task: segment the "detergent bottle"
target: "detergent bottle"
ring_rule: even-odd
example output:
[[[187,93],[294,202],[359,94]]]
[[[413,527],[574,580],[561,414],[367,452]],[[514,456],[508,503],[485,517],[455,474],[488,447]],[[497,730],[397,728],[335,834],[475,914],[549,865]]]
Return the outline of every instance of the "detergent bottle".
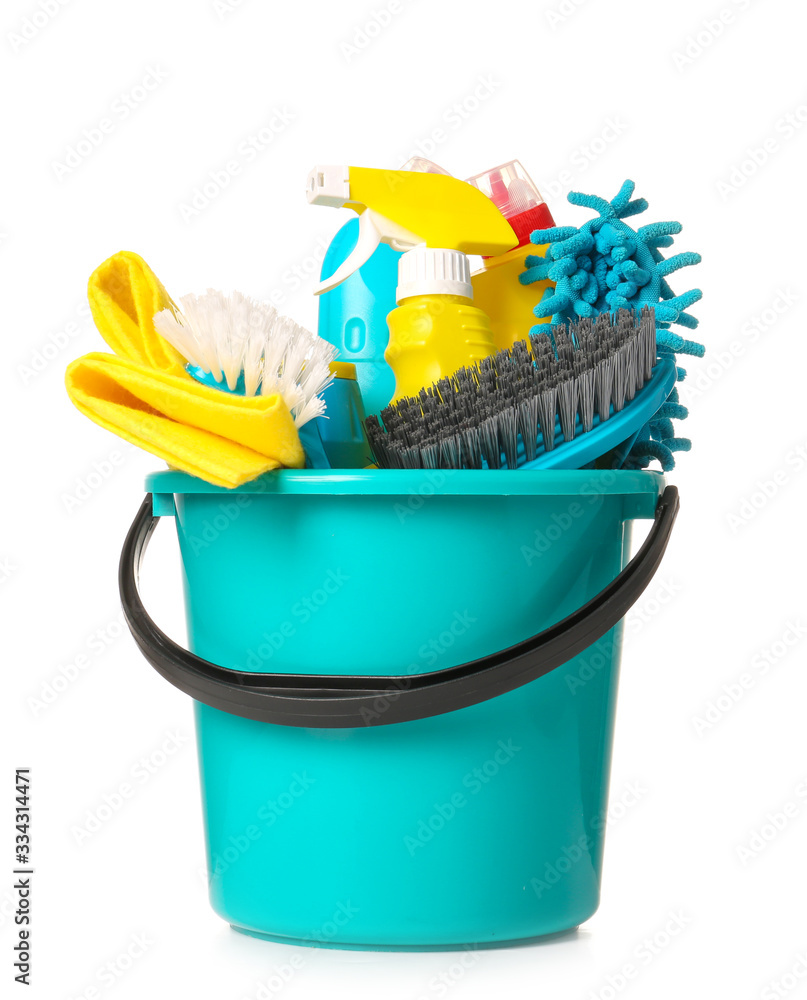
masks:
[[[307,198],[313,204],[352,208],[359,213],[359,232],[354,250],[333,273],[318,285],[314,294],[321,294],[339,285],[364,264],[382,242],[404,252],[398,263],[397,307],[387,317],[390,335],[385,357],[395,375],[395,399],[414,394],[437,379],[491,355],[496,347],[486,314],[474,305],[467,254],[500,255],[518,245],[517,235],[496,205],[475,186],[443,173],[412,171],[393,171],[349,166],[316,166],[308,178]]]
[[[466,366],[482,360],[496,351],[493,332],[487,315],[473,304],[473,291],[468,257],[458,250],[417,247],[400,257],[396,298],[399,305],[387,317],[390,335],[385,357],[395,374],[395,399],[417,395],[420,389]]]
[[[552,217],[537,188],[519,161],[515,160],[469,178],[467,183],[479,189],[494,203],[512,227],[518,240],[518,246],[500,255],[483,255],[483,266],[471,276],[475,302],[489,317],[497,349],[511,348],[516,341],[525,340],[534,324],[548,322],[551,317],[537,319],[533,311],[546,289],[553,286],[554,282],[546,280],[523,286],[518,277],[525,269],[525,260],[528,255],[544,255],[547,246],[537,247],[530,242],[531,231],[555,226]]]

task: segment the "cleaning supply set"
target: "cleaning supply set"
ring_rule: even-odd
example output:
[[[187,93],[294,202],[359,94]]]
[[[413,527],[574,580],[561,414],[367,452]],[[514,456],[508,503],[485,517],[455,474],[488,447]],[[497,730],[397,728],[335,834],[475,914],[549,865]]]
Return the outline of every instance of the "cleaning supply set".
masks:
[[[512,944],[578,926],[598,909],[623,617],[658,570],[677,515],[677,490],[645,465],[655,459],[666,469],[684,447],[671,422],[686,416],[673,387],[685,374],[676,357],[702,349],[669,330],[670,323],[695,326],[686,310],[700,293],[672,294],[665,277],[697,256],[662,257],[677,224],[632,229],[622,220],[646,208],[627,184],[612,202],[575,195],[570,200],[600,213],[578,229],[558,226],[518,160],[462,181],[426,160],[395,170],[318,165],[307,178],[308,202],[359,213],[338,231],[322,262],[317,336],[247,295],[214,291],[173,299],[139,256],[117,253],[89,279],[93,317],[114,355],[87,355],[67,368],[68,395],[84,414],[169,463],[147,477],[147,493],[123,546],[119,582],[125,618],[146,660],[194,701],[211,903],[237,931],[282,942],[364,949],[444,949]],[[138,573],[159,518],[173,517],[180,542],[189,649],[170,638],[152,620],[140,594]],[[632,521],[653,521],[635,557],[628,559]],[[472,274],[471,254],[484,259]]]

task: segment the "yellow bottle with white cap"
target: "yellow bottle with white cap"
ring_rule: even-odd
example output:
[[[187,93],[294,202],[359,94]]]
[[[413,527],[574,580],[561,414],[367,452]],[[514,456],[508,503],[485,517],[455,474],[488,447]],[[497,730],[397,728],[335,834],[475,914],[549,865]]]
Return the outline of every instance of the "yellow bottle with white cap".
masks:
[[[421,389],[467,365],[471,365],[494,353],[496,348],[488,316],[473,304],[473,291],[468,257],[460,251],[422,247],[410,250],[400,258],[396,299],[400,305],[387,316],[390,338],[384,357],[395,373],[396,386],[394,399],[416,395]]]
[[[390,336],[385,356],[396,377],[395,399],[416,394],[421,388],[495,352],[495,342],[486,314],[474,306],[468,254],[499,256],[519,244],[514,230],[493,202],[480,189],[444,173],[382,170],[349,166],[316,166],[308,177],[307,194],[309,203],[352,208],[359,213],[359,234],[354,251],[331,276],[314,289],[316,295],[337,286],[366,262],[381,241],[404,253],[399,262],[397,306],[387,317]]]

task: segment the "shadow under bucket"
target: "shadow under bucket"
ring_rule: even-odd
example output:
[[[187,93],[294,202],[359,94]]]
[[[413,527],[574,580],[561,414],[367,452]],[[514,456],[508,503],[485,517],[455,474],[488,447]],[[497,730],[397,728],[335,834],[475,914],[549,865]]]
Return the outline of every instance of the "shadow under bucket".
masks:
[[[423,949],[506,944],[573,928],[594,914],[599,901],[607,795],[623,617],[657,570],[678,510],[677,493],[657,473],[620,471],[283,471],[234,490],[216,488],[182,473],[162,472],[148,477],[148,495],[127,538],[121,562],[121,590],[127,622],[145,656],[162,675],[194,698],[212,906],[239,931],[297,944],[374,949]],[[175,644],[149,618],[138,594],[138,568],[150,535],[160,515],[175,515],[183,563],[190,652]],[[631,519],[656,518],[650,535],[628,564]]]

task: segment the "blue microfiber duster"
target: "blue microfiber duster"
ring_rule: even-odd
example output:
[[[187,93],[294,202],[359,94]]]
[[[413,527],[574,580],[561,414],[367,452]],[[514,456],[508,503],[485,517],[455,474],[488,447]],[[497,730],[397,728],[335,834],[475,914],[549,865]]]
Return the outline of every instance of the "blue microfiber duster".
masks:
[[[698,253],[684,252],[665,259],[659,250],[673,245],[673,237],[683,229],[679,222],[661,222],[634,229],[622,220],[646,211],[649,202],[642,198],[632,200],[635,184],[627,179],[611,202],[594,195],[570,191],[568,202],[591,209],[599,214],[578,228],[566,226],[534,231],[530,241],[537,245],[549,244],[545,256],[531,255],[526,258],[526,269],[518,278],[524,285],[548,278],[555,282],[555,287],[546,289],[534,312],[537,318],[551,317],[551,327],[623,308],[640,310],[644,305],[655,307],[658,354],[675,358],[679,353],[702,357],[704,346],[670,331],[672,323],[694,330],[699,322],[685,310],[703,296],[698,288],[676,296],[665,279],[678,269],[701,262]],[[655,458],[666,472],[675,466],[674,452],[690,450],[690,440],[676,437],[671,420],[685,418],[689,413],[680,402],[675,388],[664,404],[642,430],[624,463],[631,468],[644,468]],[[547,332],[546,324],[534,327],[531,333]],[[678,366],[678,381],[685,379],[686,371]]]

